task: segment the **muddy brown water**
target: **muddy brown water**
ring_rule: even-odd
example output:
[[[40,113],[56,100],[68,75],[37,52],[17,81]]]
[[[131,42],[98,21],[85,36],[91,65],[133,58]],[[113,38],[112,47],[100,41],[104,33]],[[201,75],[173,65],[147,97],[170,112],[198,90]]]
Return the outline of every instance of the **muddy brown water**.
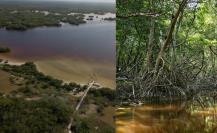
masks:
[[[193,107],[185,104],[179,105],[173,105],[170,104],[166,105],[145,105],[138,107],[128,107],[118,108],[116,111],[116,133],[217,133],[217,105],[216,105],[212,107],[208,107],[203,109],[199,107]]]

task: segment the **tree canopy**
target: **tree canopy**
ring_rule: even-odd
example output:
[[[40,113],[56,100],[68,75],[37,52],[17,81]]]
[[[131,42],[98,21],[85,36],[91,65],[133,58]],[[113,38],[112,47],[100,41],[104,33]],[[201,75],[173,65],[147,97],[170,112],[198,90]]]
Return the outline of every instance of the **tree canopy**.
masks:
[[[189,86],[197,84],[202,80],[206,80],[211,77],[214,78],[216,73],[217,40],[217,4],[215,0],[176,0],[172,1],[168,0],[117,0],[117,66],[118,88],[122,95],[126,95],[126,93],[131,100],[137,97],[141,98],[151,94],[157,95],[158,92],[168,94],[178,93],[186,96],[189,90]],[[132,85],[135,90],[129,90],[125,88],[132,88]],[[213,83],[212,81],[209,85]]]

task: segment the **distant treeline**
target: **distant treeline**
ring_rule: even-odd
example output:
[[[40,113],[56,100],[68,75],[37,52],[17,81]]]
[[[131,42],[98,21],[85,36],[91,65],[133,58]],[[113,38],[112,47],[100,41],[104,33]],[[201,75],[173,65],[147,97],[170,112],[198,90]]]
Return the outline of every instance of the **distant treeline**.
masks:
[[[8,30],[19,30],[21,31],[26,30],[32,28],[43,26],[61,26],[60,22],[63,22],[68,23],[73,25],[77,25],[82,24],[87,22],[84,19],[84,15],[80,14],[73,15],[61,14],[60,13],[58,14],[48,12],[25,10],[19,10],[3,9],[5,10],[0,10],[0,28],[5,28]]]
[[[1,9],[5,9],[20,10],[20,9],[43,10],[59,12],[78,12],[87,13],[92,12],[96,13],[103,12],[111,12],[115,13],[115,4],[111,3],[100,3],[74,2],[58,2],[40,1],[21,1],[23,0],[17,1],[13,1],[2,0],[4,1],[0,1],[0,7]]]
[[[102,3],[90,3],[68,2],[38,2],[34,1],[30,2],[18,1],[0,1],[0,28],[4,28],[8,30],[16,30],[23,31],[32,28],[43,26],[61,26],[60,22],[63,22],[68,23],[73,25],[77,25],[82,24],[87,22],[84,19],[84,13],[90,13],[103,14],[107,12],[111,12],[114,13],[115,11],[114,5],[109,3],[104,4]],[[80,14],[69,15],[69,13],[71,13],[75,12]],[[114,20],[110,18],[109,18],[105,20]]]

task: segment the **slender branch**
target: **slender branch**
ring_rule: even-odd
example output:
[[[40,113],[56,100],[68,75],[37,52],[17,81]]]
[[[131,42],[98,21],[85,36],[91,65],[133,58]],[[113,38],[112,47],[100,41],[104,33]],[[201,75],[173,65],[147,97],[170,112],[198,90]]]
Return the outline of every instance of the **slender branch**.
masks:
[[[136,13],[134,14],[122,15],[118,15],[115,17],[120,18],[125,18],[126,19],[132,17],[139,17],[143,16],[150,17],[158,17],[163,14],[157,13]]]
[[[212,46],[209,46],[210,51],[214,54],[217,55],[217,51],[216,53],[212,48]]]
[[[164,43],[161,48],[156,61],[155,67],[155,71],[158,72],[161,59],[164,54],[164,53],[166,49],[169,45],[172,37],[173,31],[174,33],[175,26],[180,15],[183,11],[188,1],[189,0],[183,0],[180,5],[175,15],[174,14],[174,18],[173,18],[170,26],[169,31],[167,34],[167,37]]]

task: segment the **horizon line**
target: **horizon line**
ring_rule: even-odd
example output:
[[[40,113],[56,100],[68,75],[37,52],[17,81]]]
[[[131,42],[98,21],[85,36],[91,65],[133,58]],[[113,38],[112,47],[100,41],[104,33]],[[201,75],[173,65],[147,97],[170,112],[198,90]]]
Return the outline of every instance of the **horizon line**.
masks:
[[[76,0],[72,1],[68,0],[27,0],[29,1],[25,0],[1,0],[0,2],[4,2],[2,1],[7,2],[20,2],[18,1],[27,2],[73,2],[88,3],[108,3],[115,4],[115,0],[114,2],[110,1],[82,1]]]

